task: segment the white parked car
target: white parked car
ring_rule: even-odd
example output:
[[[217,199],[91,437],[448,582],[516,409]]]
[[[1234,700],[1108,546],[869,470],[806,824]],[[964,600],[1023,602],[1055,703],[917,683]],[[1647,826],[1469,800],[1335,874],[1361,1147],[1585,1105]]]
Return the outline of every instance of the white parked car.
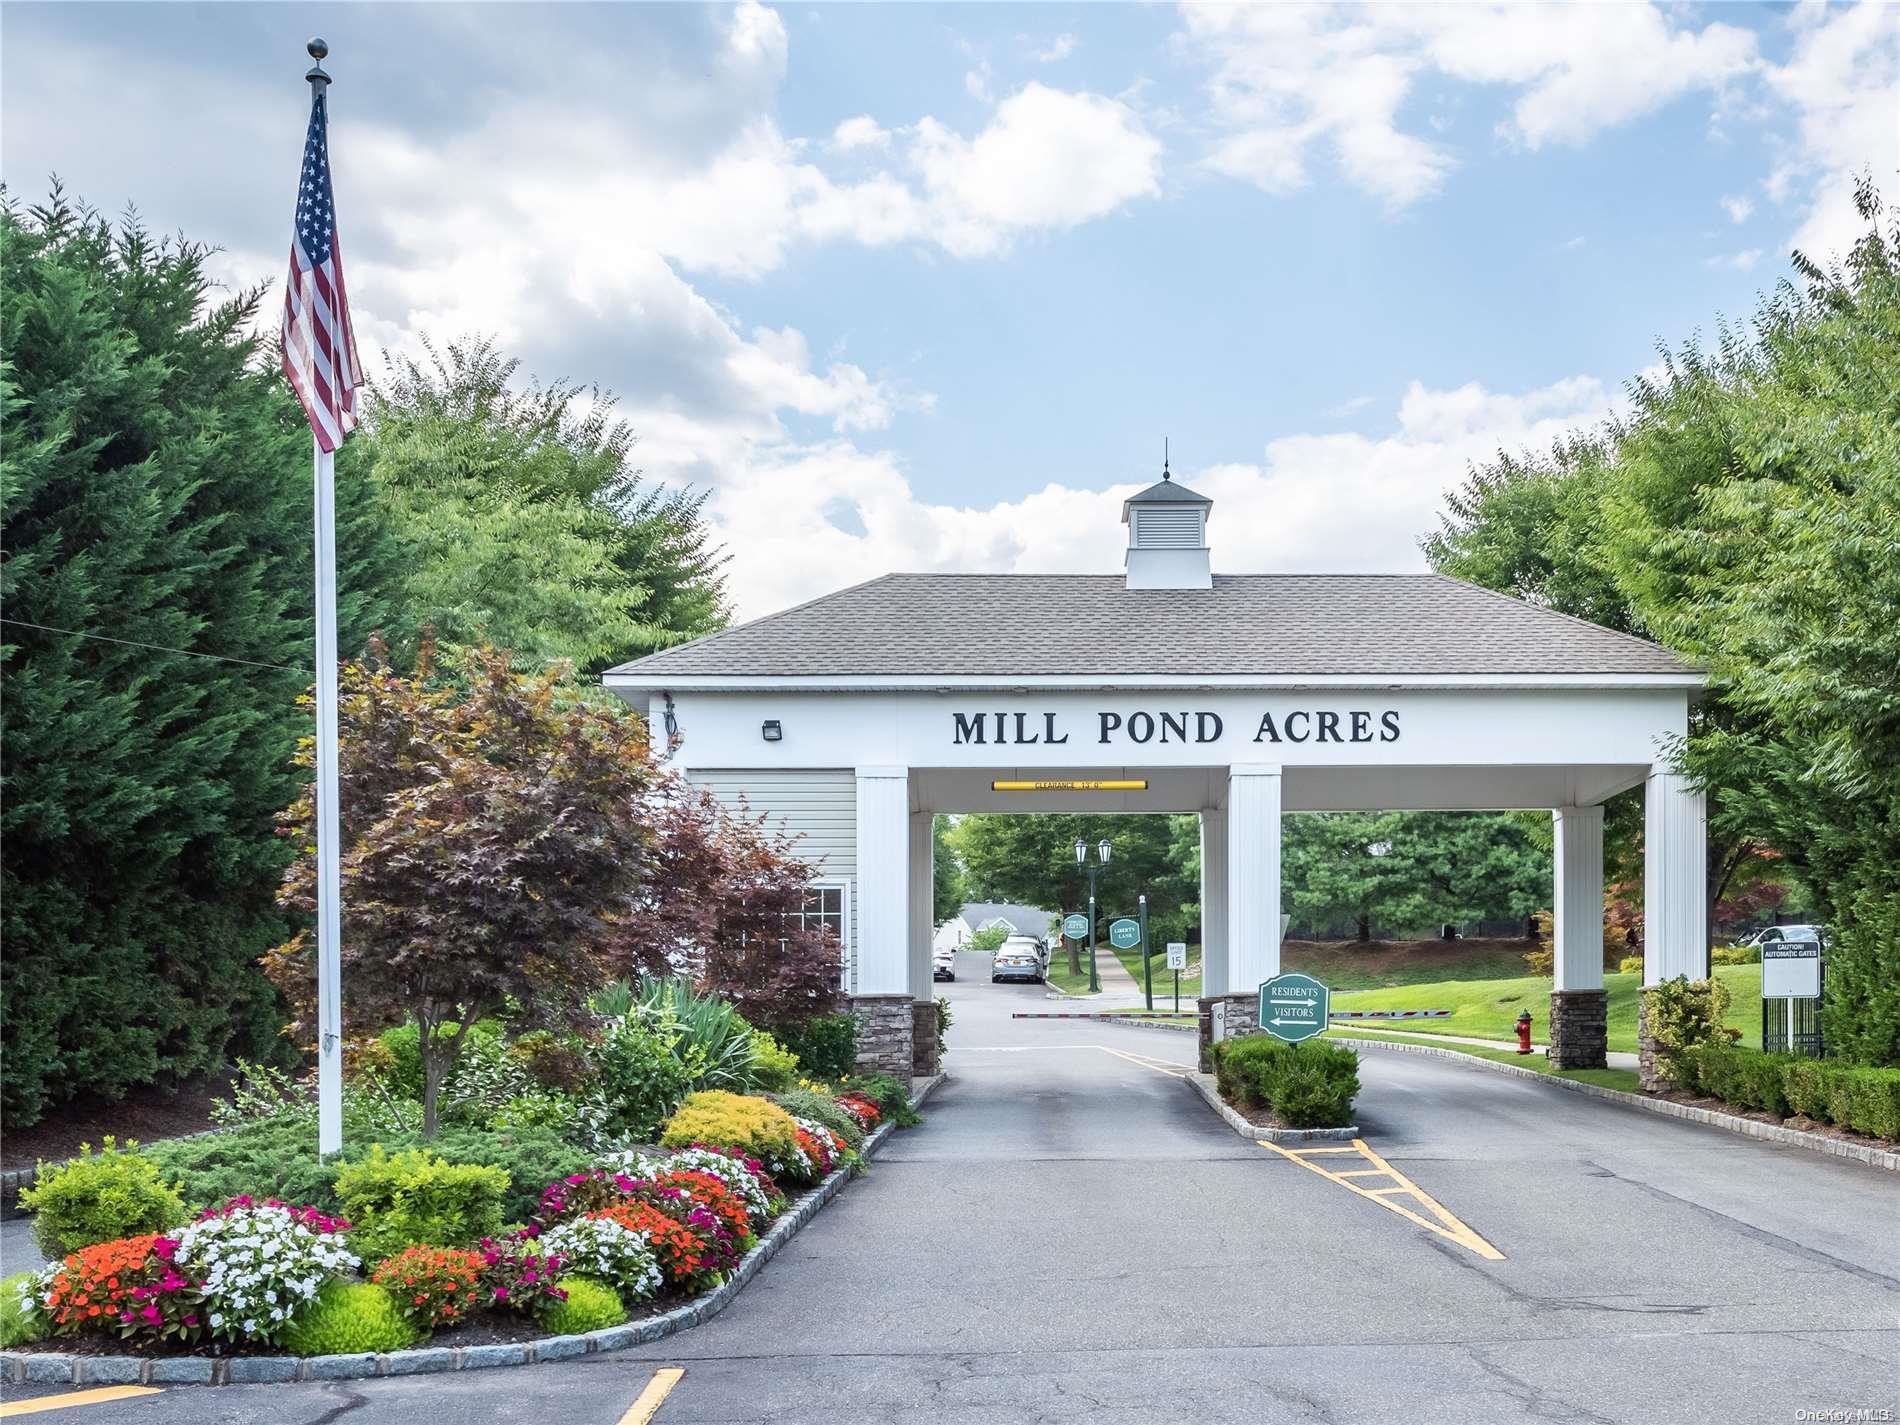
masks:
[[[954,970],[955,949],[949,945],[933,949],[933,980],[952,981],[956,979]]]
[[[1824,926],[1809,924],[1786,924],[1767,927],[1738,942],[1738,948],[1753,948],[1769,942],[1782,941],[1824,942],[1826,933]]]

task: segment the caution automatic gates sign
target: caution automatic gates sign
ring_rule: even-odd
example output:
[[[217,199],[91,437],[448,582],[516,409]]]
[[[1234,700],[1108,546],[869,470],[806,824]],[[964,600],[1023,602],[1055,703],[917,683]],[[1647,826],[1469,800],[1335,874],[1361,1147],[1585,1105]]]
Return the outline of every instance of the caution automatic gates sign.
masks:
[[[1299,1042],[1322,1033],[1328,1025],[1330,991],[1326,985],[1307,975],[1295,972],[1280,975],[1262,983],[1259,988],[1257,1023],[1260,1030],[1289,1043]]]

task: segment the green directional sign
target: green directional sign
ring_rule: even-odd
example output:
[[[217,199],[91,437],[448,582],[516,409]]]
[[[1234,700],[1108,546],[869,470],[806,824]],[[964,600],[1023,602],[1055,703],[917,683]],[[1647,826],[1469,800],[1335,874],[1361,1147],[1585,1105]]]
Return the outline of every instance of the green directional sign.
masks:
[[[1121,918],[1111,923],[1108,933],[1110,944],[1119,949],[1131,949],[1141,944],[1141,929],[1138,921],[1128,918]]]
[[[1089,921],[1085,915],[1078,913],[1071,913],[1063,919],[1062,928],[1065,937],[1076,940],[1087,939],[1089,932]]]
[[[1262,1031],[1286,1042],[1299,1042],[1322,1033],[1328,1026],[1329,988],[1312,977],[1296,972],[1281,975],[1262,983],[1259,988],[1258,1025]]]

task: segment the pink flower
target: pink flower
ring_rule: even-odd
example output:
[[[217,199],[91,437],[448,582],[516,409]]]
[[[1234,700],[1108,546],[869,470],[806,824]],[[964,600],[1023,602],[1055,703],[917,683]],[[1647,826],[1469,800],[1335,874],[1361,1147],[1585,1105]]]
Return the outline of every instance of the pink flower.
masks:
[[[495,1297],[496,1301],[501,1302],[506,1301],[509,1296],[508,1288],[504,1287],[497,1287],[495,1291]]]

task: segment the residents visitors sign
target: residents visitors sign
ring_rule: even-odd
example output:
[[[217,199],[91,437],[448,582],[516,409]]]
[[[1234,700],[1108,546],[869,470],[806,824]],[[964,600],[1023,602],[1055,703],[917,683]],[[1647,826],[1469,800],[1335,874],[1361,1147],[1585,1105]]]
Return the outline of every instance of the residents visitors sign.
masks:
[[[1328,1024],[1329,990],[1324,984],[1309,976],[1295,972],[1280,975],[1262,983],[1259,988],[1257,1024],[1262,1031],[1289,1043],[1294,1043],[1316,1036],[1325,1030]]]
[[[1089,919],[1080,913],[1070,913],[1062,922],[1062,932],[1068,939],[1081,940],[1087,938],[1089,931]]]

